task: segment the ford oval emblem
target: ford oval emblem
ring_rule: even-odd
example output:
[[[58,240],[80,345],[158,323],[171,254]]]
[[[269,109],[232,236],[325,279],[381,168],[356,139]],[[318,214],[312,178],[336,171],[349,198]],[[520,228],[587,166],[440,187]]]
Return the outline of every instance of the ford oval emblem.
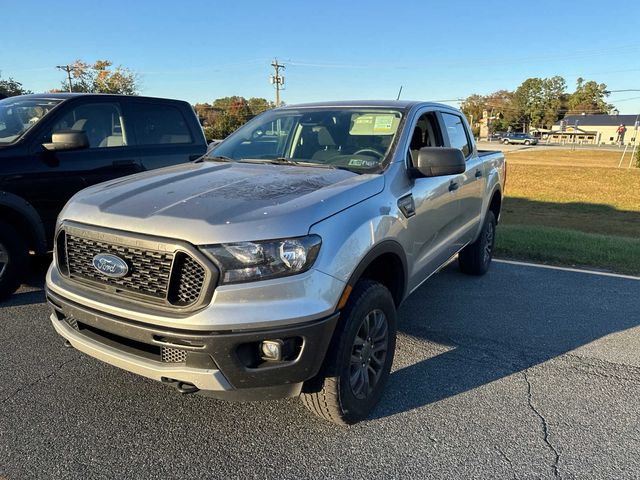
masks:
[[[108,254],[98,254],[93,259],[93,267],[102,274],[109,277],[116,278],[120,278],[126,276],[129,270],[127,263],[122,259],[114,255]]]

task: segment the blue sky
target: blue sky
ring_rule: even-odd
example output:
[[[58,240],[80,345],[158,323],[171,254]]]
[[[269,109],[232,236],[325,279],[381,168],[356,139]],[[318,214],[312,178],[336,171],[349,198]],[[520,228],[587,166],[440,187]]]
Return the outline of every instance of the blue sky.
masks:
[[[53,67],[80,58],[84,60],[109,59],[140,73],[142,94],[186,99],[195,103],[229,95],[274,97],[274,91],[268,80],[274,56],[287,65],[283,98],[287,103],[341,99],[394,98],[403,84],[403,99],[447,100],[516,87],[527,77],[563,75],[571,91],[578,76],[606,83],[611,90],[640,89],[640,40],[637,29],[640,22],[640,1],[601,2],[515,1],[510,2],[389,0],[257,1],[123,1],[93,2],[69,0],[62,2],[24,1],[3,2],[0,35],[0,70],[3,78],[12,76],[34,92],[58,87],[64,75]],[[613,92],[609,100],[623,113],[640,113],[640,92]]]

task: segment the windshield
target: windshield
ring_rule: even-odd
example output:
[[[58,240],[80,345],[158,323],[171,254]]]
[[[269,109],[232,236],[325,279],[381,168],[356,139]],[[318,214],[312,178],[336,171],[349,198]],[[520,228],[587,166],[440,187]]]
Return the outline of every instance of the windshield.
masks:
[[[328,108],[300,109],[273,110],[257,117],[239,129],[218,146],[208,153],[208,157],[225,157],[230,160],[247,161],[285,161],[348,169],[357,172],[365,172],[378,169],[388,154],[399,126],[402,115],[400,111],[381,109],[347,108],[332,109]]]
[[[0,144],[13,143],[27,131],[35,125],[51,110],[63,100],[56,99],[34,98],[26,99],[22,97],[11,97],[0,101]]]

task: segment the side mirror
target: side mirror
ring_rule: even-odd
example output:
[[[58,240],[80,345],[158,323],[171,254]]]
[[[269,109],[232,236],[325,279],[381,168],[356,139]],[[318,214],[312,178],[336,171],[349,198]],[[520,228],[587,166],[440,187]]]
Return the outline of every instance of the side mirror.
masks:
[[[434,147],[424,147],[419,150],[417,162],[414,166],[413,172],[414,176],[423,177],[431,177],[451,175],[464,173],[466,166],[464,155],[461,150],[456,148]]]
[[[42,144],[42,146],[45,150],[52,151],[66,151],[84,149],[90,146],[88,137],[84,131],[66,130],[59,131],[52,134],[52,142]]]

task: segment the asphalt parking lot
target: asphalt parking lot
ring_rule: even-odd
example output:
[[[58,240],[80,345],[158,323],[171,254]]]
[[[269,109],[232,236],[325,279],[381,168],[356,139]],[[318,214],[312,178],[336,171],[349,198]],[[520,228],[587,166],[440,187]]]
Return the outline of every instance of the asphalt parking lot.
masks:
[[[372,419],[345,430],[312,418],[297,400],[236,404],[195,396],[181,396],[172,389],[104,364],[64,347],[50,325],[43,292],[37,279],[0,307],[0,478],[339,478],[638,478],[640,472],[640,281],[629,279],[497,263],[485,278],[466,277],[453,266],[429,280],[401,307],[398,349],[393,372],[385,394]]]

